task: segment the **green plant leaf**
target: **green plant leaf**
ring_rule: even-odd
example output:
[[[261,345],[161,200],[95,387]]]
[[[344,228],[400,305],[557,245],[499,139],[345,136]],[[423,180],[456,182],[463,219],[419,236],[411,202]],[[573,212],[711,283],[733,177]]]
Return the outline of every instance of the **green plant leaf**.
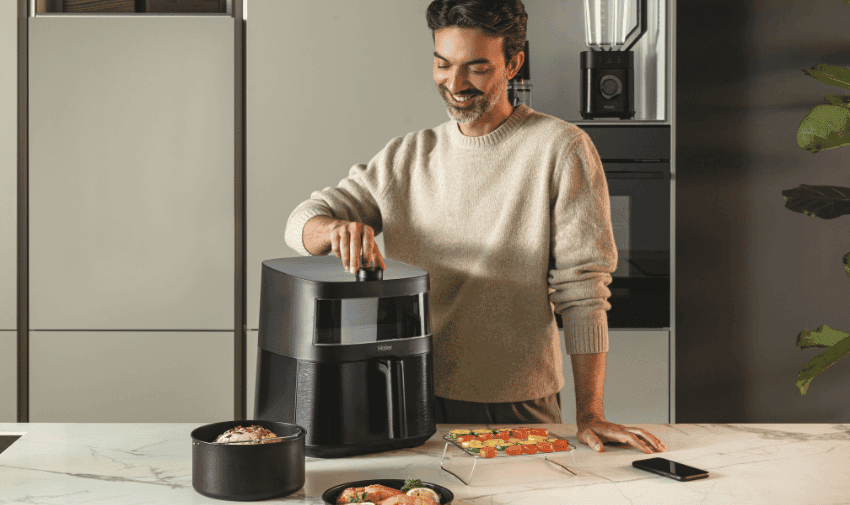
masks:
[[[816,347],[825,348],[831,346],[850,335],[842,331],[832,329],[825,325],[823,325],[816,330],[803,330],[797,337],[797,346],[801,349]]]
[[[828,95],[824,98],[832,105],[842,107],[850,108],[850,95]],[[850,2],[850,0],[846,1]]]
[[[819,64],[802,70],[804,74],[813,78],[825,84],[839,86],[850,91],[850,69],[845,68],[840,66],[824,64]]]
[[[812,186],[803,184],[795,188],[781,191],[785,199],[785,208],[792,211],[824,219],[832,219],[843,215],[850,214],[850,188],[834,186]]]
[[[843,2],[844,3],[848,5],[850,5],[850,0],[842,0]]]
[[[828,347],[825,351],[809,361],[799,374],[796,384],[800,391],[801,395],[805,395],[813,378],[821,373],[834,364],[840,359],[850,354],[850,337],[845,337]]]
[[[797,140],[800,148],[814,154],[824,149],[829,149],[850,144],[850,108],[833,105],[816,105],[802,121],[798,129]]]

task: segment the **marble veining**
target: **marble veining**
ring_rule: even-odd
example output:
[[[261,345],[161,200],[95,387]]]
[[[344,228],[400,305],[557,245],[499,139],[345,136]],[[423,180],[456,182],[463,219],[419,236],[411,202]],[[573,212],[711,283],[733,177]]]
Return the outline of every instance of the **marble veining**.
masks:
[[[827,505],[850,504],[850,486],[846,485],[850,462],[850,425],[822,424],[665,424],[640,426],[660,437],[669,449],[660,456],[710,471],[708,479],[682,483],[632,468],[632,461],[651,457],[628,447],[610,447],[598,454],[576,440],[574,425],[546,425],[554,432],[569,439],[578,449],[560,462],[576,472],[575,476],[542,459],[506,460],[479,460],[469,487],[439,467],[445,445],[441,435],[458,425],[439,425],[437,434],[419,448],[337,459],[306,458],[307,481],[301,490],[274,503],[321,504],[323,490],[344,482],[372,478],[402,478],[412,476],[450,488],[458,505],[536,504],[712,504]],[[0,455],[0,504],[208,504],[225,502],[204,497],[191,488],[191,432],[199,424],[0,424],[0,434],[25,434]],[[454,453],[455,464],[471,464],[471,456]]]

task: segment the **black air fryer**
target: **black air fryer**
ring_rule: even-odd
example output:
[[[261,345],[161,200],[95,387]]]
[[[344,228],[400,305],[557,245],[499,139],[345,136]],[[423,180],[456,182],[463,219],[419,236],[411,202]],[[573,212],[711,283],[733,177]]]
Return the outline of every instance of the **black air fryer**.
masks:
[[[335,256],[311,256],[268,260],[262,266],[258,360],[254,418],[298,424],[306,429],[305,454],[314,457],[337,457],[420,446],[436,432],[433,414],[433,370],[428,298],[429,278],[427,271],[386,258],[386,270],[362,269],[355,275],[349,273]]]

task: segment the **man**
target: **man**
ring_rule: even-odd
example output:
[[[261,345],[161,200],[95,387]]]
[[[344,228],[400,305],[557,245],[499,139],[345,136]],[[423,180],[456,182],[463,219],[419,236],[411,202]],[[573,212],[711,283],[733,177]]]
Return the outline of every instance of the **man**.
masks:
[[[527,16],[520,0],[434,0],[426,12],[435,43],[433,77],[452,120],[437,127],[394,139],[366,165],[355,165],[337,187],[315,192],[293,211],[286,226],[286,243],[302,254],[323,255],[332,251],[353,274],[363,260],[384,269],[383,256],[373,238],[382,231],[388,257],[423,268],[430,273],[437,423],[560,423],[561,355],[553,309],[562,314],[575,381],[578,439],[600,452],[605,441],[627,443],[647,453],[664,450],[663,443],[646,431],[605,422],[602,405],[607,336],[608,287],[618,258],[612,232],[607,185],[598,155],[588,136],[579,128],[521,105],[513,108],[507,99],[506,85],[523,64]]]

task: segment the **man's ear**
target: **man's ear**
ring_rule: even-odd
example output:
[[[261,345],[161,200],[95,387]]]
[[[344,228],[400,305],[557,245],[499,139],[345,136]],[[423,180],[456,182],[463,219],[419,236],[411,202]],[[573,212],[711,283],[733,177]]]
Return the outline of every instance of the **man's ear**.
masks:
[[[514,56],[509,63],[508,68],[508,79],[513,78],[518,72],[522,66],[524,62],[525,56],[524,51],[521,51],[514,55]]]

